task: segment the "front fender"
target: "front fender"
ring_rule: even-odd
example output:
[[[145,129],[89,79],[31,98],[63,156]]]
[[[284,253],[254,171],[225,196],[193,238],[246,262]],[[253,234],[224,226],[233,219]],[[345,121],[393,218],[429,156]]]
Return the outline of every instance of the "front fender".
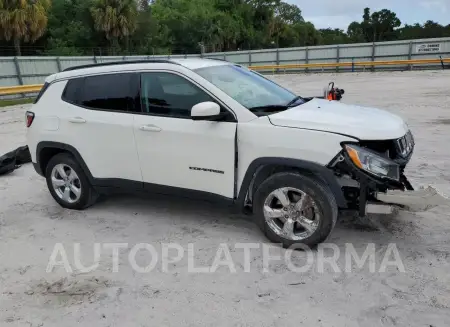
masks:
[[[240,188],[237,203],[239,207],[243,208],[245,204],[245,200],[251,184],[253,180],[257,177],[257,173],[262,168],[267,166],[291,168],[302,171],[306,173],[311,174],[316,178],[320,180],[328,187],[335,197],[338,207],[343,209],[347,209],[347,203],[340,185],[337,180],[332,170],[324,166],[314,162],[299,159],[295,159],[274,157],[261,157],[252,161],[247,170]]]

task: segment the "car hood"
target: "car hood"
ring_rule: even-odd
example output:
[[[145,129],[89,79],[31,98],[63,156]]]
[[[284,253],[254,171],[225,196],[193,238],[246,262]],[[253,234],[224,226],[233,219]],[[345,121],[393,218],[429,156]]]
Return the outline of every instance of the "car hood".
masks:
[[[345,104],[337,101],[333,101],[318,99],[314,99],[304,104],[269,116],[268,117],[273,125],[285,127],[308,129],[341,134],[354,137],[363,140],[378,140],[395,139],[403,136],[408,130],[406,123],[398,116],[381,109],[371,108]]]

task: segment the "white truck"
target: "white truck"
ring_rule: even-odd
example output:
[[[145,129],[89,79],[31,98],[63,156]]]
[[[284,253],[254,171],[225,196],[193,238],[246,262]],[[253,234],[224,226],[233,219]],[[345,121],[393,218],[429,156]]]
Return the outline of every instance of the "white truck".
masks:
[[[299,96],[259,74],[239,65],[224,61],[198,58],[189,59],[141,61],[96,64],[74,67],[48,77],[32,108],[27,113],[27,141],[35,170],[46,178],[50,193],[62,207],[79,210],[92,205],[100,195],[117,189],[144,192],[154,192],[222,202],[252,215],[268,238],[287,247],[298,244],[313,246],[325,240],[335,225],[340,210],[357,210],[363,216],[370,210],[387,208],[376,196],[390,190],[412,190],[411,186],[404,174],[404,170],[413,153],[414,139],[406,123],[399,117],[383,110],[347,105],[337,101]]]

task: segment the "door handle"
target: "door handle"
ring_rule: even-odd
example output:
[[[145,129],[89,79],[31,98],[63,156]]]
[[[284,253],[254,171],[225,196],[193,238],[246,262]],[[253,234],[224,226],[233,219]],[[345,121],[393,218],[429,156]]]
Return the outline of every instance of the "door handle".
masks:
[[[161,128],[157,127],[159,126],[151,125],[143,125],[142,127],[141,125],[139,129],[142,131],[157,132],[161,131]]]
[[[86,123],[86,120],[80,117],[72,117],[74,118],[70,118],[69,121],[69,122],[74,123]]]

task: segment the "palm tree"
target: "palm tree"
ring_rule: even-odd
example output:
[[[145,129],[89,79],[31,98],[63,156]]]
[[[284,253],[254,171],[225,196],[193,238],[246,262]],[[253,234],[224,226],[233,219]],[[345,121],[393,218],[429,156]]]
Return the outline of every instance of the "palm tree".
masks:
[[[137,4],[136,0],[95,0],[91,12],[94,21],[95,29],[104,33],[105,33],[106,37],[111,43],[114,50],[118,47],[119,39],[127,38],[136,30],[138,13],[137,10]]]
[[[20,43],[23,41],[26,42],[34,42],[43,35],[47,26],[47,13],[51,3],[51,0],[0,0],[0,38],[4,38],[8,41],[13,40],[17,57],[21,55]]]

